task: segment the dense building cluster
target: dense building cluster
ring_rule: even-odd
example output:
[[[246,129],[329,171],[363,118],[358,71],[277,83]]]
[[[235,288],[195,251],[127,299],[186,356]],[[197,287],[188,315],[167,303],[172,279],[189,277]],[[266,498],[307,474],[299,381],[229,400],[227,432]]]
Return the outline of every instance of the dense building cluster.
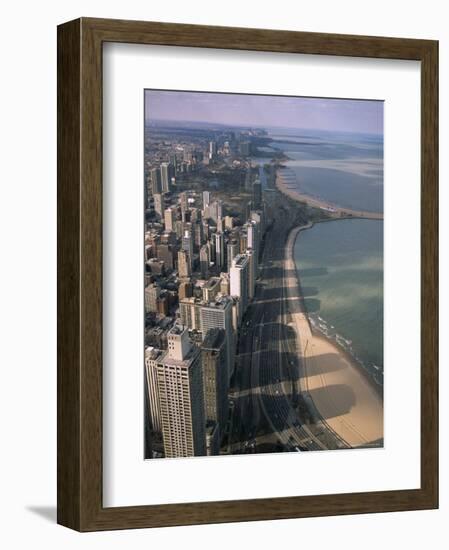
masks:
[[[244,158],[251,153],[251,142],[244,138],[239,141],[232,134],[219,141],[210,141],[203,150],[193,147],[175,147],[171,143],[147,161],[145,191],[145,366],[148,395],[147,420],[151,431],[149,457],[178,457],[219,454],[225,436],[229,413],[228,393],[233,378],[238,330],[253,295],[258,274],[262,243],[266,224],[261,183],[247,162],[247,175],[244,183],[250,197],[238,217],[232,215],[212,187],[206,190],[179,184],[187,174],[193,175],[198,171],[210,170],[222,158],[244,163]]]

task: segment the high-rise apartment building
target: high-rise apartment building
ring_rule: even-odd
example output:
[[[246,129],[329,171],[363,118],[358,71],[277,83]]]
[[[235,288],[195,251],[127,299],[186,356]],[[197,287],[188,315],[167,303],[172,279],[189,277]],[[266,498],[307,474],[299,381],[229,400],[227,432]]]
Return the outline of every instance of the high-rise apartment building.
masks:
[[[241,305],[240,321],[242,318],[248,304],[249,296],[249,257],[245,254],[240,254],[234,258],[230,273],[230,285],[231,295],[238,297]]]
[[[154,209],[157,214],[161,219],[163,215],[164,206],[164,203],[162,194],[158,193],[154,195]]]
[[[190,264],[188,253],[184,250],[179,250],[178,253],[178,273],[180,278],[186,278],[190,277],[191,273]]]
[[[181,323],[185,326],[192,330],[196,331],[201,332],[201,308],[203,305],[203,301],[197,298],[193,297],[188,297],[180,299],[179,303],[179,307]]]
[[[157,305],[157,301],[160,295],[160,288],[157,284],[153,283],[146,286],[144,294],[145,296],[145,310],[148,314],[148,312],[157,312],[158,310]]]
[[[165,230],[168,231],[175,231],[176,229],[175,225],[176,221],[176,209],[170,207],[164,210],[164,216]]]
[[[205,424],[203,386],[200,350],[189,342],[188,329],[176,323],[167,335],[168,349],[166,353],[157,364],[157,386],[161,427],[165,456],[166,458],[197,456],[204,456],[206,452]]]

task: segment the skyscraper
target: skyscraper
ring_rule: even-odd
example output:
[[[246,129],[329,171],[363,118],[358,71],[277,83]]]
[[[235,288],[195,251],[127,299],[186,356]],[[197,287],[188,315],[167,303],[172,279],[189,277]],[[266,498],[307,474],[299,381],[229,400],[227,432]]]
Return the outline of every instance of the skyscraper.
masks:
[[[255,285],[255,281],[257,277],[256,273],[257,267],[256,253],[250,248],[246,250],[246,255],[248,258],[248,297],[250,301],[254,297]]]
[[[261,184],[259,179],[256,179],[253,184],[252,195],[252,200],[254,208],[257,209],[261,208],[262,202],[262,189]]]
[[[242,318],[248,304],[249,294],[249,257],[245,254],[240,254],[234,258],[230,273],[230,285],[231,295],[239,298],[241,306],[241,315],[240,320]]]
[[[149,415],[151,429],[156,432],[160,432],[161,430],[160,410],[159,403],[159,397],[157,383],[157,367],[158,361],[164,352],[153,347],[148,346],[145,350],[145,368],[147,388]]]
[[[193,262],[193,241],[191,233],[189,230],[185,230],[183,235],[182,242],[182,249],[187,252],[190,271],[192,270]]]
[[[164,217],[165,227],[166,231],[175,231],[176,214],[176,210],[175,209],[170,207],[170,208],[165,209],[164,213]]]
[[[206,244],[201,247],[200,252],[200,269],[202,278],[207,278],[208,276],[209,267],[210,261],[210,255],[209,248],[207,244]]]
[[[179,277],[183,278],[187,278],[191,276],[190,263],[188,257],[188,253],[184,250],[179,250],[178,253],[178,271]]]
[[[171,178],[174,176],[173,172],[173,168],[171,164],[166,162],[160,164],[161,184],[161,189],[162,193],[169,193],[171,190]]]
[[[260,242],[261,238],[260,231],[260,223],[253,220],[249,220],[245,226],[247,233],[247,248],[253,250],[254,254],[254,277],[257,278],[258,274],[258,261],[260,249]]]
[[[232,262],[235,257],[239,252],[239,244],[236,239],[232,239],[227,245],[227,271],[229,272],[232,265]]]
[[[215,234],[215,238],[216,260],[216,264],[219,270],[220,269],[224,266],[224,238],[223,233],[219,232]]]
[[[207,191],[203,191],[203,209],[204,209],[209,206],[210,202],[210,192],[206,190]]]
[[[168,332],[168,350],[158,363],[157,368],[157,388],[159,401],[160,417],[165,456],[166,458],[197,456],[202,456],[206,454],[205,424],[203,387],[200,350],[192,345],[189,340],[187,328],[177,324]]]
[[[209,217],[212,218],[217,224],[218,219],[222,218],[222,202],[221,200],[217,200],[212,202],[209,206]]]
[[[162,218],[163,214],[164,205],[163,196],[159,193],[155,194],[154,195],[154,209],[160,218]]]
[[[157,284],[153,283],[146,286],[145,289],[145,310],[148,314],[148,312],[157,312],[157,301],[160,295],[160,288]]]
[[[222,329],[215,328],[208,331],[201,345],[202,366],[203,374],[203,387],[206,423],[213,420],[217,424],[222,435],[228,416],[228,393],[229,385],[227,368],[226,347],[226,332]]]
[[[227,364],[228,379],[230,379],[234,370],[235,344],[235,337],[232,322],[232,299],[228,296],[217,296],[214,302],[208,304],[204,304],[201,308],[201,330],[203,341],[209,329],[219,328],[225,331],[226,338]]]
[[[217,145],[216,141],[210,141],[209,144],[209,158],[212,160],[214,160],[217,154]]]
[[[200,300],[194,297],[186,297],[179,300],[179,306],[181,322],[184,326],[188,327],[190,330],[201,331],[201,308],[203,304],[202,300]]]
[[[186,192],[182,192],[180,195],[180,201],[181,209],[182,221],[185,222],[186,220],[186,215],[188,208],[188,197]]]
[[[155,167],[150,170],[150,174],[151,186],[150,185],[151,193],[154,195],[161,192],[162,188],[161,187],[161,175],[159,167]]]

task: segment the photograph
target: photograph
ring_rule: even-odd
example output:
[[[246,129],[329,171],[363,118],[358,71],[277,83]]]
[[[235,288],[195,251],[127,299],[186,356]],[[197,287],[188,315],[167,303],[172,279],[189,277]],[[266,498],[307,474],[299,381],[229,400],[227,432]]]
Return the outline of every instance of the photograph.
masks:
[[[383,101],[145,89],[144,94],[144,346],[144,459],[372,448],[384,447],[383,402]]]

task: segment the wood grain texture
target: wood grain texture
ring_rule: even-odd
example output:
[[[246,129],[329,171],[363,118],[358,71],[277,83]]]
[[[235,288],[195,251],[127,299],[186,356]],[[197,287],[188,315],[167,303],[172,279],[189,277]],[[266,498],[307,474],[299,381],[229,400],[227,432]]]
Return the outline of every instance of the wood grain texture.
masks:
[[[437,263],[438,226],[437,204],[438,160],[438,45],[434,41],[234,28],[96,19],[81,19],[59,26],[58,31],[58,522],[79,531],[165,526],[393,511],[434,508],[438,506],[438,381],[437,302],[438,296]],[[421,489],[411,490],[166,505],[104,508],[102,504],[102,45],[105,41],[243,50],[420,60],[422,69],[422,289],[421,298],[422,310]]]
[[[80,528],[80,511],[81,503],[79,491],[80,479],[80,459],[79,448],[81,440],[80,421],[81,408],[80,399],[80,272],[81,268],[79,251],[80,211],[79,207],[80,187],[80,21],[75,21],[58,28],[58,47],[57,120],[58,142],[57,187],[57,230],[58,234],[57,251],[58,280],[57,295],[57,311],[57,389],[58,393],[57,416],[57,476],[58,480],[57,493],[58,504],[57,513],[58,522],[76,529]]]

